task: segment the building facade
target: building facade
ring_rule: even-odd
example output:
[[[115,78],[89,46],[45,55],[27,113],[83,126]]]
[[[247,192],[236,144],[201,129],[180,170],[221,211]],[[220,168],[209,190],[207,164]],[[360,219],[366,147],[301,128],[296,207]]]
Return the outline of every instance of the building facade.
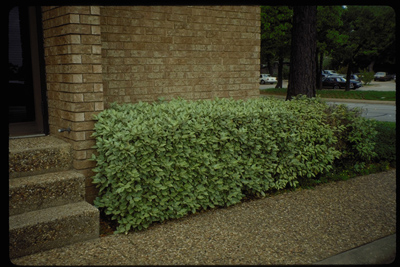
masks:
[[[86,176],[86,200],[91,204],[98,193],[90,180],[96,163],[90,159],[94,151],[95,140],[91,137],[95,121],[92,116],[106,109],[112,102],[125,103],[135,103],[141,101],[154,101],[160,98],[168,99],[180,97],[193,100],[232,97],[236,99],[244,99],[259,96],[260,52],[260,6],[46,6],[28,9],[31,51],[37,51],[37,68],[32,68],[33,85],[38,78],[33,94],[34,102],[32,112],[36,112],[36,124],[40,126],[38,132],[65,140],[72,145],[73,168]],[[15,135],[29,135],[37,132],[29,132]]]

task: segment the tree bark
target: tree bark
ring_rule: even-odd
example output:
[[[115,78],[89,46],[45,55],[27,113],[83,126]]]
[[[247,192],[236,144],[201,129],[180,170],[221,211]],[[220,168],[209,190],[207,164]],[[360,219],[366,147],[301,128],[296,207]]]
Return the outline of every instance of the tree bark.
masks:
[[[318,58],[319,50],[317,46],[315,55],[316,67],[316,89],[318,89],[318,85],[320,80],[321,80],[321,75],[318,75],[319,66],[318,63],[319,63]]]
[[[322,89],[322,77],[321,77],[323,65],[323,60],[324,54],[322,51],[320,54],[319,68],[318,72],[319,78],[320,76],[319,83],[317,85],[317,89]]]
[[[267,65],[268,71],[271,76],[273,76],[273,69],[271,63],[271,57],[268,53],[267,58]]]
[[[373,67],[375,63],[375,59],[372,61],[371,62],[368,66],[368,72],[373,72]]]
[[[284,60],[283,56],[280,55],[278,61],[278,71],[277,84],[275,88],[282,88],[283,74],[283,60]]]
[[[347,68],[346,78],[346,82],[345,91],[350,91],[350,78],[352,66],[352,61],[350,61]]]
[[[293,23],[291,49],[289,82],[286,100],[290,100],[295,96],[302,94],[308,97],[315,97],[316,93],[316,62],[315,58],[316,50],[316,22],[317,6],[295,6],[293,10]]]

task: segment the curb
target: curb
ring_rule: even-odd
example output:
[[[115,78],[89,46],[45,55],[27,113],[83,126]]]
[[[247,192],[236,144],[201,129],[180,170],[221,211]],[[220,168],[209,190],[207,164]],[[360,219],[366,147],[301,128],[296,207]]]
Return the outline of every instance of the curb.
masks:
[[[396,234],[395,234],[382,238],[367,244],[350,250],[336,255],[315,263],[312,265],[321,265],[344,264],[348,265],[353,264],[360,264],[364,265],[371,264],[389,264],[395,261],[396,255]]]

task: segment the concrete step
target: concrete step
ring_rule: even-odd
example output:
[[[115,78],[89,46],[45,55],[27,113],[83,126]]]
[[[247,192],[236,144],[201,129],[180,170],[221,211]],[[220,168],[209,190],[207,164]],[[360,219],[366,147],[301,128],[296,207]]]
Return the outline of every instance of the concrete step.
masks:
[[[63,171],[37,175],[11,179],[9,181],[9,214],[10,216],[47,208],[59,206],[84,200],[85,190],[85,176],[73,170]]]
[[[68,245],[77,242],[98,238],[99,234],[99,214],[98,210],[87,202],[82,201],[80,202],[28,212],[9,217],[9,252],[10,258],[14,258]]]
[[[72,165],[71,146],[70,144],[60,139],[50,136],[45,136],[41,137],[10,139],[9,142],[9,178],[12,178],[28,176],[71,169]]]

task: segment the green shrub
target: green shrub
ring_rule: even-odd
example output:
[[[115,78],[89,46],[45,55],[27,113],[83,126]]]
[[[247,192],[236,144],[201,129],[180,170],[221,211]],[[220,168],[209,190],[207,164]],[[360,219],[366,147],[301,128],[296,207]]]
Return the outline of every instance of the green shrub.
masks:
[[[353,167],[357,170],[364,167],[366,163],[370,162],[377,154],[374,152],[375,148],[375,137],[377,133],[375,126],[376,121],[367,119],[361,116],[362,110],[358,108],[349,109],[346,105],[343,104],[339,105],[333,105],[328,107],[325,111],[328,115],[328,123],[332,127],[336,127],[335,135],[338,140],[335,148],[343,153],[341,155],[335,162],[335,166],[352,164]]]
[[[360,77],[361,75],[361,80],[364,84],[365,85],[370,84],[371,82],[374,78],[374,72],[368,72],[365,68],[364,71],[363,69],[361,73]]]
[[[319,174],[331,170],[334,159],[342,155],[335,147],[339,130],[334,124],[327,125],[329,117],[325,111],[328,105],[318,100],[301,97],[291,101],[285,101],[272,98],[261,98],[244,101],[240,100],[221,99],[198,101],[173,100],[169,102],[127,104],[121,105],[113,104],[110,109],[105,110],[98,115],[94,135],[96,142],[97,156],[92,156],[97,163],[93,183],[99,187],[99,194],[94,203],[120,224],[116,232],[128,232],[131,228],[138,229],[147,228],[151,223],[172,218],[178,218],[190,213],[217,206],[227,206],[240,202],[245,195],[264,195],[266,191],[273,189],[279,190],[287,186],[296,187],[299,177],[313,178]],[[355,132],[351,138],[358,143],[358,136]]]
[[[375,150],[377,157],[377,161],[385,161],[389,162],[391,166],[396,167],[396,122],[384,122],[376,121],[376,128],[377,134],[374,139],[375,144],[376,142]]]

